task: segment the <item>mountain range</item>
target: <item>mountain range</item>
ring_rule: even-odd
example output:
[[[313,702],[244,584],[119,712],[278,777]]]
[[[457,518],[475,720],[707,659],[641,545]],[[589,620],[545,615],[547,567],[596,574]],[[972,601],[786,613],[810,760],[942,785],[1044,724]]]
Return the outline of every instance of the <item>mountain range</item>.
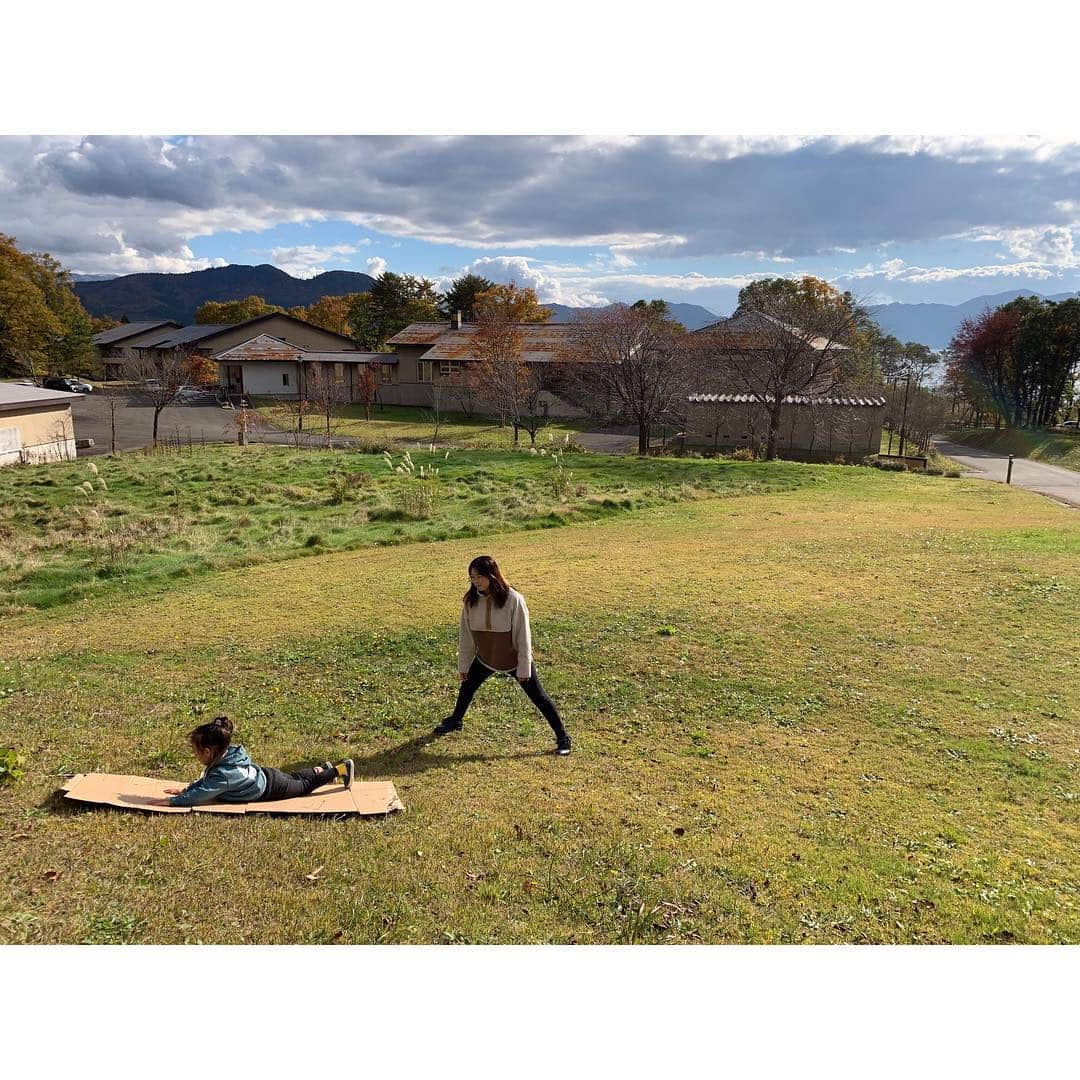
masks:
[[[687,329],[693,331],[717,321],[719,316],[699,305],[667,301],[668,313]],[[554,303],[544,303],[544,307],[551,309],[554,313],[550,321],[554,323],[570,323],[578,312],[598,309],[570,307]]]
[[[909,304],[894,303],[871,308],[872,315],[882,329],[902,341],[920,342],[935,350],[945,349],[963,319],[976,317],[987,309],[993,309],[1021,296],[1033,296],[1048,300],[1059,301],[1073,298],[1079,294],[1067,293],[1043,295],[1030,290],[1016,290],[979,296],[957,305],[930,303]]]
[[[178,274],[136,274],[106,279],[74,274],[74,289],[91,315],[106,315],[135,322],[169,318],[184,324],[193,323],[196,309],[207,300],[219,301],[241,299],[251,295],[261,296],[269,303],[284,307],[307,306],[324,296],[368,291],[375,280],[367,274],[341,270],[329,271],[308,279],[296,278],[271,265],[236,265]],[[938,351],[946,346],[963,320],[1022,296],[1041,296],[1029,289],[978,296],[958,305],[934,303],[889,303],[870,309],[882,329],[903,341],[918,341]],[[697,330],[721,317],[700,305],[668,301],[670,314],[690,330]],[[553,321],[559,323],[569,322],[580,309],[558,304],[545,304],[554,311]],[[1065,300],[1078,294],[1063,293],[1042,297],[1051,300]]]
[[[132,322],[172,319],[185,325],[194,322],[196,308],[208,300],[219,301],[238,300],[253,295],[262,296],[268,303],[284,307],[307,306],[324,296],[368,291],[375,280],[368,274],[349,271],[329,271],[308,279],[296,278],[269,264],[255,266],[233,265],[180,274],[154,273],[133,274],[104,280],[75,279],[72,286],[90,315],[126,318]]]

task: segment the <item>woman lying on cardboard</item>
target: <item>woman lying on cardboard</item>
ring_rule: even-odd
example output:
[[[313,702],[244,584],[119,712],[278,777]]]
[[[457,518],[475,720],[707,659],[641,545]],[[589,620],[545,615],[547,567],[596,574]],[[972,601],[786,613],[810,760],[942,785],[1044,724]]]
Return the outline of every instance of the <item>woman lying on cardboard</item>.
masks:
[[[275,768],[255,765],[242,745],[230,745],[234,726],[227,717],[221,716],[194,729],[188,737],[196,758],[204,765],[204,775],[184,788],[165,789],[171,798],[156,800],[157,804],[178,807],[190,807],[216,801],[238,803],[279,800],[307,796],[320,787],[339,778],[347,790],[353,782],[354,764],[350,758],[333,765],[328,761],[315,768],[288,773]]]

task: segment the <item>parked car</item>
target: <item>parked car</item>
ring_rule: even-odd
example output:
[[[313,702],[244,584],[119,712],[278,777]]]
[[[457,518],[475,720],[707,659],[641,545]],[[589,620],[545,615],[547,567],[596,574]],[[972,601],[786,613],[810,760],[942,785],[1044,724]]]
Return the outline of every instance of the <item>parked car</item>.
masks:
[[[1067,420],[1062,423],[1061,427],[1068,431],[1076,431],[1080,430],[1080,421],[1074,420]]]
[[[162,385],[160,380],[156,379],[148,379],[143,382],[143,387],[146,391],[153,392],[161,391]]]
[[[43,381],[43,388],[78,393],[91,393],[93,388],[90,384],[70,377],[69,376],[49,378]]]

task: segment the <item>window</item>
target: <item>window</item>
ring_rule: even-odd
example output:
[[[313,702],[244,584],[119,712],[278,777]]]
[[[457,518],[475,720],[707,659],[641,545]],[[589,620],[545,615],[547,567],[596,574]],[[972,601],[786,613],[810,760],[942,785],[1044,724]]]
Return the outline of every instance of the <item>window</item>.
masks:
[[[345,380],[345,372],[343,363],[335,362],[333,366],[333,374],[334,382],[338,384],[343,384]]]
[[[445,378],[449,377],[458,372],[462,369],[462,364],[460,361],[446,360],[442,360],[439,367],[441,377]]]
[[[283,387],[289,387],[290,383],[289,374],[284,372],[282,375],[282,383]]]
[[[388,364],[377,364],[373,365],[376,378],[379,383],[395,382],[397,378],[397,370],[396,365]]]
[[[418,381],[423,382],[433,382],[433,361],[418,361]]]

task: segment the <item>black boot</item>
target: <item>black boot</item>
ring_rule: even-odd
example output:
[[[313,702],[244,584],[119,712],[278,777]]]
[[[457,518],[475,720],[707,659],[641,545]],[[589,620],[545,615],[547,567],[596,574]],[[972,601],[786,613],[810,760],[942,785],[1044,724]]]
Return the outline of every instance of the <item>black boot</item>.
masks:
[[[433,735],[440,736],[461,730],[463,726],[463,722],[451,716],[441,721],[434,729]]]

